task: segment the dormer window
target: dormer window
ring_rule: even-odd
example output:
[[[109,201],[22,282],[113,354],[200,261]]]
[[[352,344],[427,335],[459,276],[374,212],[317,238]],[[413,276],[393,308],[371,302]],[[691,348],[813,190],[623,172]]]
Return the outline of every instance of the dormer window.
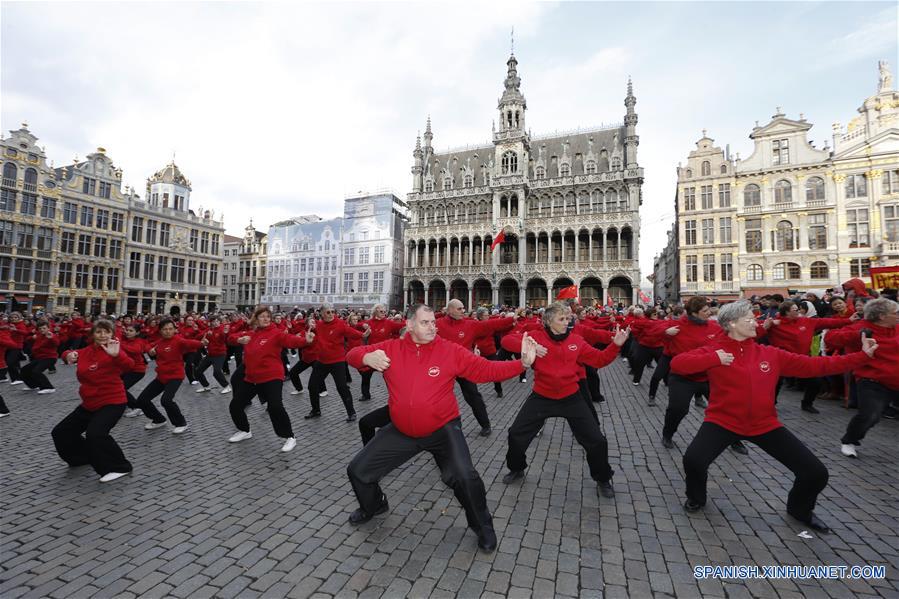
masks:
[[[451,190],[452,188],[452,184],[453,182],[451,177],[445,177],[443,181],[443,189],[446,190]]]
[[[463,187],[468,188],[474,187],[473,186],[473,179],[472,175],[468,174],[464,177],[463,183]]]
[[[585,167],[585,173],[588,174],[595,174],[596,172],[596,162],[591,160],[586,162]]]
[[[560,167],[560,176],[562,177],[566,177],[570,176],[570,165],[567,163],[563,163]]]
[[[542,166],[538,166],[535,170],[535,178],[538,179],[544,179],[545,177],[545,168]]]
[[[434,188],[433,181],[429,180],[425,182],[425,192],[433,192]]]
[[[612,158],[611,163],[611,169],[614,170],[620,170],[621,168],[621,158],[617,156],[616,156]],[[691,171],[689,176],[693,177],[692,176],[692,171]]]
[[[503,175],[517,173],[518,162],[516,153],[512,151],[507,151],[502,155],[501,164],[501,171]]]
[[[785,165],[790,163],[789,154],[789,142],[786,138],[781,140],[775,140],[772,142],[773,146],[773,165]]]
[[[701,167],[701,175],[704,176],[710,176],[710,172],[711,170],[709,161],[703,161]]]

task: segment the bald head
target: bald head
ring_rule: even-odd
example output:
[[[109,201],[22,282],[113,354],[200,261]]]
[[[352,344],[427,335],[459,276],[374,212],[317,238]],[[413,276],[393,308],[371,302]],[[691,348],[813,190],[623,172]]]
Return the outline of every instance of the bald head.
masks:
[[[464,315],[464,305],[459,299],[453,299],[448,302],[447,308],[447,315],[452,318],[457,320],[462,318]]]

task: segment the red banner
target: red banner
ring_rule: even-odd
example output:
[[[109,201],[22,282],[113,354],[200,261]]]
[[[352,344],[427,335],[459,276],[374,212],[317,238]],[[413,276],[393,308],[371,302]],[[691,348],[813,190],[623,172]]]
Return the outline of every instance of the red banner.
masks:
[[[887,288],[899,289],[899,266],[888,266],[886,267],[870,267],[870,273],[872,284],[872,289],[879,290]]]

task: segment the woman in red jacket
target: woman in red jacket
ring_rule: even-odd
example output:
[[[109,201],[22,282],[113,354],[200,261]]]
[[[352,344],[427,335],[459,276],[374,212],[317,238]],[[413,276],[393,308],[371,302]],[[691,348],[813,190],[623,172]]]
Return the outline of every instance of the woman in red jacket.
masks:
[[[221,388],[220,394],[229,394],[232,390],[223,371],[227,354],[227,343],[226,336],[231,329],[221,324],[220,318],[213,316],[210,328],[206,331],[205,336],[208,340],[207,354],[197,367],[196,372],[200,385],[196,393],[210,392],[209,382],[205,375],[205,371],[212,365],[214,378],[219,384]]]
[[[63,353],[64,362],[77,365],[76,375],[80,385],[81,405],[54,427],[52,435],[56,449],[61,458],[72,467],[90,464],[101,477],[99,482],[110,482],[131,472],[132,466],[110,433],[124,412],[126,405],[126,393],[119,374],[133,367],[133,362],[120,348],[119,341],[113,338],[114,328],[111,322],[104,320],[97,320],[92,327],[93,343],[80,350]]]
[[[260,402],[267,404],[267,408],[275,433],[285,441],[280,451],[288,452],[295,448],[296,442],[289,416],[283,406],[282,395],[284,372],[281,356],[282,349],[289,348],[299,349],[311,343],[315,336],[311,331],[302,336],[293,335],[273,325],[270,308],[260,306],[256,308],[250,321],[250,329],[236,333],[235,341],[244,348],[244,358],[242,377],[240,368],[232,379],[234,383],[234,394],[229,408],[232,419],[239,431],[229,438],[229,442],[235,443],[251,438],[250,426],[245,412],[255,396],[259,396]]]
[[[187,340],[198,340],[202,338],[204,334],[194,316],[187,315],[179,329],[179,333],[181,337]],[[199,349],[186,353],[183,358],[185,374],[191,385],[200,384],[195,372],[195,370],[200,361]]]
[[[21,314],[18,312],[11,312],[9,315],[9,326],[10,334],[15,345],[13,348],[6,350],[6,359],[9,379],[12,386],[24,383],[21,376],[21,372],[20,363],[22,359],[22,350],[24,346],[25,337],[29,334]]]
[[[205,339],[199,340],[189,340],[176,335],[176,328],[172,319],[164,318],[159,324],[160,340],[149,349],[148,354],[156,359],[156,378],[146,386],[137,399],[137,405],[151,421],[145,425],[145,429],[150,430],[164,426],[167,420],[152,403],[153,399],[162,394],[161,404],[173,426],[172,433],[181,435],[187,428],[187,423],[174,398],[185,377],[184,354],[196,351],[208,343]]]
[[[124,417],[129,418],[140,416],[144,413],[138,406],[136,398],[131,394],[130,389],[145,376],[147,362],[144,356],[149,351],[151,347],[147,341],[139,336],[140,325],[133,323],[128,323],[122,330],[122,336],[119,340],[121,345],[121,351],[125,352],[135,364],[126,372],[122,373],[121,377],[126,391],[127,405],[129,409],[125,411]]]
[[[0,318],[0,373],[4,373],[3,376],[5,376],[6,366],[5,357],[5,353],[7,349],[14,347],[15,344],[10,336],[8,328]],[[3,400],[2,396],[0,396],[0,418],[10,415],[10,413],[8,408]]]
[[[868,362],[878,346],[873,339],[865,340],[862,352],[842,356],[822,357],[794,354],[775,347],[755,343],[757,324],[748,301],[741,300],[724,306],[719,310],[718,321],[725,333],[694,350],[676,355],[671,362],[671,373],[683,376],[704,373],[708,377],[711,393],[705,419],[683,457],[687,488],[685,509],[691,513],[700,509],[706,504],[706,485],[708,468],[721,452],[736,440],[749,440],[790,469],[796,477],[787,502],[787,513],[816,530],[827,533],[828,528],[813,512],[818,494],[827,485],[828,473],[826,468],[805,445],[778,421],[775,403],[775,390],[779,376],[818,376],[850,370]]]
[[[31,360],[21,371],[22,379],[29,389],[39,388],[38,394],[47,394],[57,391],[43,372],[55,364],[58,355],[59,339],[51,330],[47,322],[42,321],[38,323],[31,350]]]

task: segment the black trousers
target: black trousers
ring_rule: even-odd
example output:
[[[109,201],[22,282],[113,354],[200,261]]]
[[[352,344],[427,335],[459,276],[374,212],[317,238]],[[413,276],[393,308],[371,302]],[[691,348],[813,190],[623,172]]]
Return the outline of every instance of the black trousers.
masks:
[[[380,479],[424,450],[431,453],[441,472],[441,478],[446,485],[452,488],[456,497],[463,507],[469,527],[476,532],[485,527],[492,527],[492,517],[487,507],[485,487],[473,464],[462,430],[460,418],[456,418],[426,437],[414,438],[401,433],[391,424],[381,428],[375,436],[350,462],[347,472],[360,506],[366,513],[374,513],[386,500],[379,484]]]
[[[22,359],[22,349],[11,348],[6,350],[5,357],[7,363],[8,375],[11,383],[21,379],[21,372],[20,363]]]
[[[793,379],[800,387],[803,391],[803,396],[801,405],[804,407],[811,407],[824,384],[824,378],[813,377],[811,378],[801,378]],[[775,393],[775,399],[779,394],[779,392],[784,382],[785,377],[779,377]]]
[[[117,404],[104,406],[95,411],[88,411],[83,406],[79,406],[52,429],[52,436],[58,455],[72,467],[90,464],[101,477],[111,472],[131,472],[133,468],[110,433],[125,411],[125,404]]]
[[[206,355],[196,368],[197,381],[204,387],[209,387],[209,382],[205,375],[205,372],[211,364],[213,367],[213,376],[218,383],[223,388],[228,386],[228,380],[223,371],[223,367],[227,356],[212,356]]]
[[[597,403],[605,401],[604,397],[601,392],[600,380],[598,372],[598,369],[589,366],[585,366],[586,378],[586,384],[588,391],[588,396],[592,401]]]
[[[587,405],[596,422],[599,423],[598,414],[593,404],[594,403],[591,397],[588,383],[586,378],[578,380],[578,384],[581,396]]]
[[[285,377],[289,376],[289,371],[291,367],[289,360],[288,348],[282,348],[280,355],[283,366],[284,364],[284,369]]]
[[[346,362],[345,364],[346,376],[346,380],[348,384],[352,382],[352,378],[349,366]]]
[[[2,395],[0,395],[0,414],[7,414],[10,412],[4,401],[2,397]]]
[[[314,362],[304,362],[301,357],[289,370],[288,375],[294,387],[298,391],[303,391],[303,386],[299,375],[306,369],[313,367]],[[322,384],[318,392],[320,393],[325,390],[324,381],[322,381]]]
[[[139,407],[137,401],[133,395],[129,390],[132,387],[144,377],[145,373],[143,372],[127,372],[120,375],[125,387],[128,408],[132,409],[136,409]]]
[[[349,387],[346,380],[347,366],[345,361],[338,362],[330,364],[326,364],[316,361],[313,366],[313,370],[309,380],[309,390],[311,406],[314,412],[320,412],[320,403],[319,394],[324,388],[324,382],[326,377],[330,374],[333,379],[348,415],[355,414],[352,397]]]
[[[171,424],[176,427],[185,426],[186,420],[174,398],[183,381],[177,380],[161,383],[157,377],[143,389],[137,399],[137,407],[141,409],[147,417],[155,423],[160,423],[166,420],[151,401],[162,393],[161,403]]]
[[[42,359],[32,360],[21,369],[21,378],[29,388],[50,389],[54,388],[45,374],[44,371],[56,364],[56,358],[44,358]]]
[[[792,471],[796,478],[788,496],[787,509],[790,514],[805,520],[814,509],[818,494],[825,488],[829,476],[826,467],[801,441],[785,428],[781,427],[761,435],[753,436],[744,436],[709,422],[703,422],[683,457],[683,463],[686,479],[686,498],[703,506],[707,499],[706,491],[708,467],[728,446],[739,440],[745,440],[753,443]]]
[[[582,393],[579,392],[565,398],[557,400],[544,397],[536,393],[531,394],[521,408],[509,430],[508,436],[509,442],[506,458],[506,464],[510,471],[522,471],[527,467],[526,452],[531,442],[543,426],[546,419],[553,417],[565,418],[576,440],[584,448],[592,479],[603,483],[611,479],[613,472],[608,462],[608,445],[597,421],[588,408]]]
[[[658,361],[662,354],[663,348],[652,348],[644,346],[636,342],[635,346],[633,364],[632,362],[633,381],[638,383],[642,380],[642,375],[646,366],[654,359]]]
[[[388,406],[384,406],[370,412],[357,421],[364,446],[375,436],[377,430],[392,422],[389,411]]]
[[[488,356],[481,356],[486,359],[492,361],[504,361],[504,358],[499,355],[499,353],[495,353]],[[495,392],[498,394],[502,394],[502,383],[499,381],[493,383]]]
[[[849,444],[860,445],[860,441],[864,438],[866,434],[880,419],[885,410],[892,401],[899,400],[899,392],[894,391],[871,379],[859,379],[857,383],[857,393],[859,409],[850,421],[845,433],[841,440],[842,444]]]
[[[189,382],[192,383],[197,380],[195,372],[196,367],[200,360],[200,356],[199,352],[185,353],[183,357],[185,374]]]
[[[250,426],[245,411],[251,404],[254,397],[258,396],[261,403],[265,404],[276,435],[282,438],[289,438],[294,437],[291,421],[283,405],[282,395],[283,381],[277,379],[260,383],[250,383],[243,380],[233,388],[233,396],[228,409],[235,425],[240,431],[250,432]],[[242,368],[240,374],[244,373]]]
[[[374,374],[375,370],[369,370],[360,372],[361,381],[361,391],[362,399],[366,401],[371,399],[370,389],[371,379]]]
[[[653,372],[650,382],[649,397],[655,397],[660,382],[664,381],[667,387],[670,368],[671,357],[667,355],[663,354],[657,359],[657,366]]]
[[[709,397],[709,382],[695,382],[675,374],[669,374],[669,399],[666,411],[662,437],[670,438],[675,434],[680,423],[689,411],[692,399],[697,393]]]
[[[235,359],[235,365],[238,369],[242,365],[243,351],[243,346],[238,345],[234,346],[229,345],[227,348],[227,355],[229,359],[232,355]]]
[[[483,398],[476,384],[466,379],[460,378],[455,378],[461,389],[464,401],[470,406],[477,421],[482,428],[487,428],[491,426],[485,403]]]

